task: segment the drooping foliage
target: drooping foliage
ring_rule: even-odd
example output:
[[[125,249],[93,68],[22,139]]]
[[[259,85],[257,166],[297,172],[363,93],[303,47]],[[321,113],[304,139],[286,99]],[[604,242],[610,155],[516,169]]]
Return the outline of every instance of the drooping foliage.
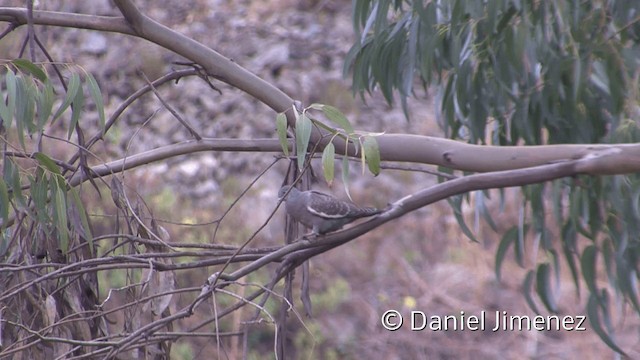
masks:
[[[449,0],[425,1],[355,0],[353,21],[357,37],[345,63],[345,72],[352,74],[354,91],[363,95],[378,88],[390,104],[397,94],[408,118],[406,102],[416,87],[436,88],[439,123],[449,137],[479,144],[518,145],[639,142],[640,138],[640,114],[638,89],[640,69],[640,3],[627,1],[523,1],[501,0],[473,1]],[[540,251],[535,264],[523,282],[528,302],[535,308],[533,289],[548,310],[557,311],[555,288],[562,263],[570,269],[578,294],[583,279],[589,293],[588,312],[594,329],[609,346],[620,352],[614,341],[609,315],[614,296],[620,296],[640,314],[638,291],[640,200],[640,176],[583,177],[523,188],[522,212],[525,220],[503,235],[496,257],[496,272],[498,276],[507,251],[512,248],[521,266],[526,241],[534,241],[534,248]],[[450,199],[456,214],[460,214],[462,199]],[[596,279],[605,273],[609,287],[600,286]],[[489,221],[485,206],[476,206]],[[464,229],[468,229],[461,216],[456,216]]]

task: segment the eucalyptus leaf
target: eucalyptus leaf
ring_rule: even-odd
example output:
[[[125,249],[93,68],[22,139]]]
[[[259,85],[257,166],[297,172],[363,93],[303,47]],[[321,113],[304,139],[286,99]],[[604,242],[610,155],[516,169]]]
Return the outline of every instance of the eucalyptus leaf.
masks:
[[[50,157],[45,154],[41,152],[36,152],[34,155],[35,158],[40,164],[41,165],[54,174],[57,175],[61,176],[61,172],[60,168]]]
[[[523,282],[522,291],[526,301],[529,306],[536,314],[541,314],[537,306],[533,297],[533,285],[536,278],[536,272],[533,270],[529,270]]]
[[[354,130],[351,124],[345,115],[338,109],[332,106],[328,105],[321,105],[320,108],[328,119],[337,125],[341,128],[348,134],[354,133]]]
[[[304,113],[297,117],[296,124],[296,139],[297,161],[299,170],[302,171],[304,167],[305,160],[308,149],[312,128],[312,124],[310,119]]]
[[[597,293],[591,293],[587,305],[587,315],[590,322],[592,328],[600,338],[604,342],[612,349],[626,357],[626,353],[618,346],[614,340],[610,335],[605,329],[600,318],[601,308],[599,304],[602,303],[598,297]],[[603,313],[603,317],[608,317],[608,313]]]
[[[82,86],[79,86],[75,94],[75,96],[72,102],[72,111],[71,122],[68,129],[67,139],[69,140],[71,137],[78,124],[79,119],[84,109],[84,94]]]
[[[283,152],[288,158],[289,154],[289,144],[287,136],[287,121],[285,113],[278,113],[276,117],[276,128],[279,141]]]
[[[515,226],[507,230],[500,241],[496,252],[495,261],[495,268],[496,278],[501,282],[501,273],[502,265],[504,261],[506,255],[509,248],[515,241],[517,237],[518,232],[518,228]]]
[[[52,112],[54,100],[54,91],[51,82],[47,80],[43,85],[42,90],[38,94],[36,101],[36,105],[38,114],[37,131],[43,131],[44,127]]]
[[[380,152],[379,148],[378,143],[374,136],[364,136],[364,140],[362,145],[363,149],[362,153],[363,153],[367,165],[372,174],[375,176],[379,175],[380,171]]]
[[[323,173],[326,180],[330,187],[334,179],[334,173],[335,167],[334,163],[335,157],[335,148],[332,142],[330,142],[325,147],[323,151],[322,158],[322,163]]]
[[[71,104],[74,100],[78,91],[81,86],[81,82],[80,77],[77,73],[72,73],[70,78],[65,97],[62,103],[54,114],[52,122],[58,119]]]
[[[34,64],[30,61],[26,59],[14,59],[11,63],[20,69],[29,73],[39,79],[43,83],[48,80],[46,73],[39,67]]]
[[[105,118],[104,103],[103,99],[102,92],[96,79],[91,73],[86,73],[86,81],[89,87],[90,94],[93,101],[96,107],[96,111],[98,112],[98,118],[101,131],[104,136],[106,122]]]
[[[8,188],[4,180],[5,179],[0,178],[0,218],[2,222],[0,229],[4,229],[6,226],[9,216],[8,217],[9,211],[10,199],[9,197]]]
[[[351,199],[351,197],[349,189],[349,162],[347,154],[346,153],[343,157],[342,162],[342,180],[345,190],[346,193],[349,199]]]
[[[52,193],[52,200],[53,206],[52,210],[59,241],[59,246],[63,254],[66,254],[69,248],[69,233],[67,225],[68,221],[67,213],[66,194],[65,188],[60,186],[57,181],[50,181]]]
[[[68,192],[73,203],[79,216],[83,235],[89,245],[90,251],[93,254],[95,254],[94,244],[93,241],[93,236],[87,213],[84,207],[77,189],[72,187]]]
[[[538,266],[536,274],[536,288],[539,296],[547,309],[552,312],[557,312],[557,306],[555,298],[553,291],[551,273],[551,265],[547,263],[543,263]]]
[[[588,288],[592,294],[597,293],[596,280],[597,273],[596,270],[596,261],[597,249],[595,245],[589,245],[583,250],[581,258],[581,267],[583,276]]]

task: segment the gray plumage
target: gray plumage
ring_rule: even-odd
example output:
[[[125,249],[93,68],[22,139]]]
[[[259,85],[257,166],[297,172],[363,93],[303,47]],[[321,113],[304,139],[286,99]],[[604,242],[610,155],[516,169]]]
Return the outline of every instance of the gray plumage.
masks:
[[[287,213],[297,221],[313,229],[312,234],[318,235],[338,230],[347,224],[359,218],[368,217],[381,213],[382,210],[370,207],[361,207],[356,205],[351,202],[340,200],[330,195],[315,191],[299,191],[297,188],[286,185],[281,188],[279,192],[279,198],[283,198],[288,190],[289,192],[285,199]]]

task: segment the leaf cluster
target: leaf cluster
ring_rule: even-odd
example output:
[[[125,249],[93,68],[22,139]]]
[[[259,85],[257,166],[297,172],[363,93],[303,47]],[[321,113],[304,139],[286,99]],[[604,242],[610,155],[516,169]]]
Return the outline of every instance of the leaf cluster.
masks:
[[[412,95],[417,79],[424,88],[437,85],[441,124],[450,138],[466,140],[471,143],[502,145],[531,145],[577,143],[640,142],[637,115],[640,43],[639,3],[624,1],[518,1],[500,0],[478,1],[428,1],[355,0],[353,19],[358,38],[348,54],[344,73],[352,72],[354,91],[364,94],[378,88],[390,104],[396,91],[406,112],[406,98]],[[578,295],[585,283],[589,294],[587,311],[594,329],[610,347],[622,353],[614,340],[610,308],[622,298],[640,314],[638,303],[638,251],[640,243],[640,175],[583,177],[524,187],[520,223],[503,234],[496,253],[496,275],[500,278],[502,265],[510,249],[520,267],[532,266],[523,282],[526,297],[532,308],[540,312],[533,291],[548,311],[558,312],[558,290],[561,266],[568,266]],[[461,195],[449,200],[462,231],[473,240],[475,236],[462,215],[462,206],[471,196]],[[495,225],[484,203],[490,193],[478,192],[475,197],[477,211],[495,230]],[[608,287],[596,282],[604,273],[608,281]],[[527,250],[531,253],[532,265],[527,265]]]
[[[349,145],[353,145],[356,155],[359,155],[363,174],[366,166],[373,175],[378,175],[380,171],[380,153],[378,144],[375,137],[381,134],[356,132],[348,119],[340,110],[330,105],[314,103],[301,111],[296,110],[295,105],[292,109],[296,120],[295,125],[295,143],[297,165],[301,172],[306,168],[306,163],[313,157],[306,154],[314,155],[315,149],[310,149],[311,134],[314,127],[325,132],[324,137],[328,139],[324,146],[321,157],[323,173],[325,179],[330,186],[335,178],[336,147],[333,142],[339,140],[345,143],[345,152],[342,158],[342,180],[349,194],[347,186],[349,174]],[[289,144],[287,136],[287,123],[285,112],[276,115],[277,134],[284,154],[289,157]],[[320,111],[333,126],[310,115],[311,110]]]

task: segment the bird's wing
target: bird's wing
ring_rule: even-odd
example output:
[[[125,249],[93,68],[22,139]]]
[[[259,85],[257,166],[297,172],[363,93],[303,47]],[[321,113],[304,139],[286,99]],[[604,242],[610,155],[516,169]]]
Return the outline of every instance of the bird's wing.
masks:
[[[338,199],[330,195],[314,191],[309,191],[306,195],[308,196],[307,203],[307,210],[311,213],[322,218],[335,219],[348,217],[350,215],[352,208],[356,207],[355,205]]]

